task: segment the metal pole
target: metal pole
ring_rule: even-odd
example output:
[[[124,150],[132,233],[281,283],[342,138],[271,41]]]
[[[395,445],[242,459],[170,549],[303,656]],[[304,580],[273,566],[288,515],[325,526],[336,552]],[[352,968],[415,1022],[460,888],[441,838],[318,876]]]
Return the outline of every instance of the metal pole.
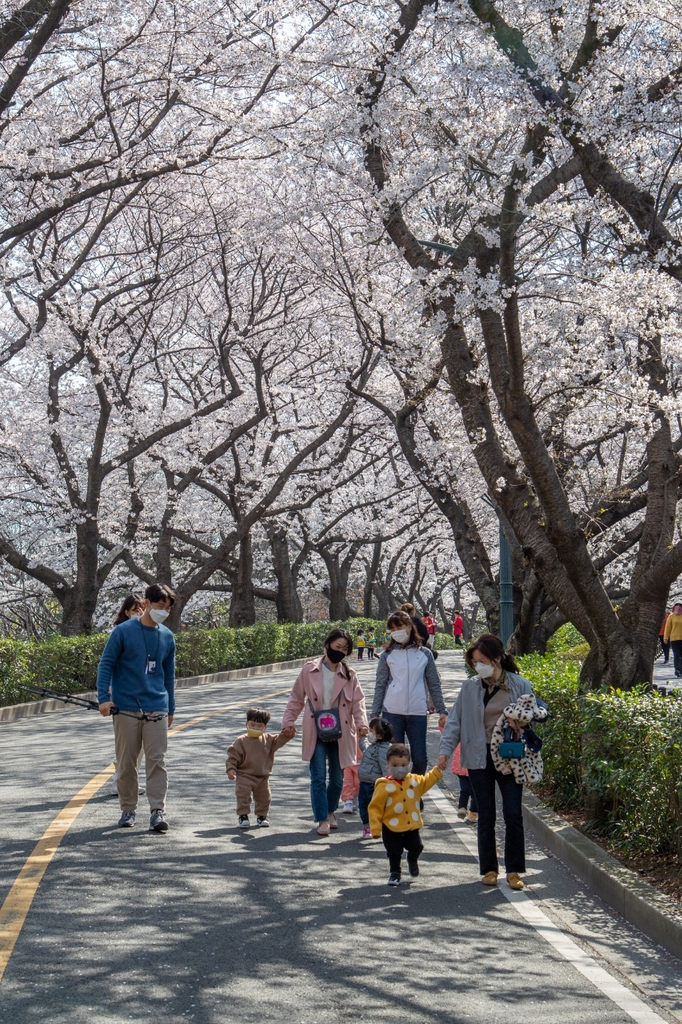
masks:
[[[506,647],[514,630],[513,584],[511,551],[508,542],[501,525],[499,529],[500,575],[499,589],[500,593],[500,633],[502,642]]]

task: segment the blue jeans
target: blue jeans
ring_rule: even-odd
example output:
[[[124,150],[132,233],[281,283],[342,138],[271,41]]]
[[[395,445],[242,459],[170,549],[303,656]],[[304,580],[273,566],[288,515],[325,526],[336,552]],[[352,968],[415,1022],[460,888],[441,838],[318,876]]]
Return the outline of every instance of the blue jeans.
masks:
[[[343,786],[343,771],[340,765],[337,741],[325,742],[318,740],[312,757],[310,761],[310,789],[312,809],[315,821],[320,822],[326,821],[329,814],[337,810]],[[328,783],[327,780],[327,761],[328,763]]]
[[[478,849],[481,875],[499,871],[495,834],[496,812],[496,784],[500,789],[505,825],[505,868],[507,873],[525,873],[525,848],[522,803],[523,786],[515,782],[513,774],[506,775],[496,770],[488,746],[486,769],[469,769],[469,777],[478,806]]]
[[[374,783],[361,781],[358,796],[358,810],[361,822],[366,828],[369,824],[368,807],[374,793]]]
[[[385,721],[389,722],[393,730],[395,743],[404,743],[406,737],[410,749],[413,771],[417,774],[425,774],[427,769],[427,747],[426,743],[427,729],[427,715],[399,715],[384,711],[382,716]]]

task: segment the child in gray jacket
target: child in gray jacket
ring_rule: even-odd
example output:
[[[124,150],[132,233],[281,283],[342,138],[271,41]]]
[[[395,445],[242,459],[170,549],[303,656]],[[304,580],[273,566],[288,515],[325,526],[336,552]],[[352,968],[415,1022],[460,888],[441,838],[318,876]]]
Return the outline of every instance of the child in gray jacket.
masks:
[[[358,809],[363,827],[361,839],[371,838],[371,830],[369,826],[369,820],[368,807],[374,793],[374,787],[376,780],[384,776],[387,771],[387,752],[393,741],[393,731],[389,723],[378,717],[373,717],[369,723],[369,732],[358,771],[360,783],[358,798]]]

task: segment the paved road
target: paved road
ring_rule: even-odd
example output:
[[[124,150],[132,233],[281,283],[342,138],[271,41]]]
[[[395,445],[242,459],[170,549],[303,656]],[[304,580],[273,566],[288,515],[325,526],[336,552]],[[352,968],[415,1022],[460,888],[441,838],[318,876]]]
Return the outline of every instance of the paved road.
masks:
[[[314,835],[298,739],[279,752],[273,784],[272,829],[237,832],[233,788],[223,773],[227,741],[241,730],[246,702],[291,687],[293,672],[179,692],[178,725],[232,704],[244,705],[194,723],[171,738],[170,832],[165,836],[147,832],[145,817],[134,830],[117,830],[118,807],[112,785],[107,782],[84,807],[63,839],[39,886],[0,985],[0,1018],[4,1024],[115,1024],[126,1021],[309,1024],[336,1021],[425,1024],[445,1022],[551,1024],[682,1021],[681,964],[633,930],[590,894],[562,865],[530,842],[527,896],[507,898],[506,887],[483,889],[472,853],[474,836],[471,826],[453,822],[453,807],[446,787],[427,800],[421,877],[395,891],[387,888],[387,863],[381,843],[360,842],[357,816],[343,819],[338,833],[327,840]],[[70,798],[110,762],[113,746],[110,724],[92,713],[71,711],[0,725],[0,766],[3,798],[0,813],[0,901],[4,899],[37,841]],[[461,655],[448,653],[439,660],[447,692],[453,697],[461,676]],[[282,694],[265,701],[278,722],[287,697]],[[371,694],[372,665],[359,666]],[[432,722],[432,749],[438,737]]]

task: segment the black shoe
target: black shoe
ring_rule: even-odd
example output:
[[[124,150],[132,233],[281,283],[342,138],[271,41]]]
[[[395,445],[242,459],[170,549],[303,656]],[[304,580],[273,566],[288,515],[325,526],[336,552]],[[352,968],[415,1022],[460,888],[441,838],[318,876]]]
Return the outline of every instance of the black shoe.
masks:
[[[162,833],[168,831],[169,825],[166,819],[165,813],[162,809],[157,809],[152,812],[150,819],[150,830]]]
[[[269,827],[269,819],[265,816],[257,817],[257,827]]]
[[[118,822],[119,827],[125,827],[127,828],[135,826],[136,814],[134,810],[129,810],[123,812]]]
[[[400,872],[393,872],[389,875],[388,884],[389,886],[396,887],[400,884],[401,876]]]
[[[250,823],[248,815],[240,815],[239,818],[238,824],[240,828],[250,828]]]
[[[419,876],[419,866],[417,860],[412,860],[408,859],[407,861],[408,869],[410,876],[415,877]]]

